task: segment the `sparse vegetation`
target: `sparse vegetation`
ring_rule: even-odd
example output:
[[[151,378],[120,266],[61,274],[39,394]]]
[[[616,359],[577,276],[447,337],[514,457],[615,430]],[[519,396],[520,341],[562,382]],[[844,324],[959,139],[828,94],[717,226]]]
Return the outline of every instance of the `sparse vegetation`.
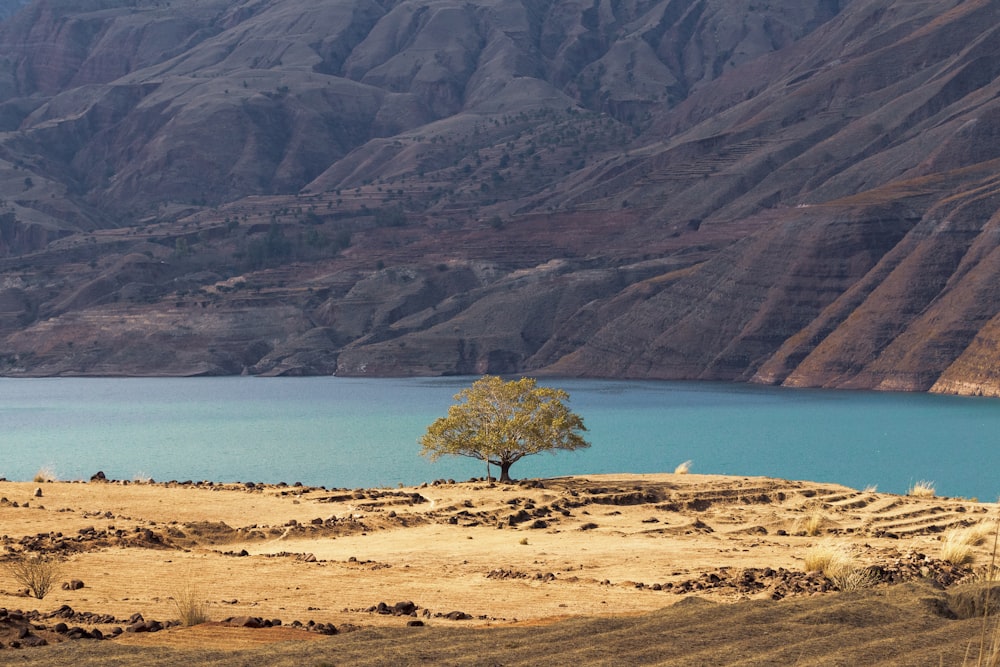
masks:
[[[1000,617],[994,610],[992,619],[989,602],[994,598],[992,593],[999,568],[997,562],[998,545],[1000,545],[1000,516],[993,522],[992,537],[992,550],[989,564],[986,570],[986,577],[982,583],[983,615],[978,654],[977,667],[995,667],[1000,664],[1000,621],[996,620]]]
[[[17,553],[10,556],[3,563],[3,568],[19,585],[24,587],[32,597],[43,599],[55,584],[62,570],[62,562],[39,554],[32,555],[21,553]]]
[[[969,527],[952,529],[942,537],[941,558],[956,566],[968,565],[974,561],[974,547],[982,545],[992,532],[993,529],[984,523],[980,523]]]
[[[821,532],[824,521],[824,516],[818,511],[809,515],[804,522],[803,529],[807,536],[813,537],[819,535]]]
[[[804,567],[807,572],[820,572],[829,577],[847,569],[850,563],[850,559],[843,549],[832,544],[826,543],[816,545],[807,550],[804,556]]]
[[[878,583],[879,579],[876,573],[869,568],[853,566],[835,573],[829,577],[839,591],[848,592],[866,589],[872,587]]]
[[[689,474],[692,463],[692,460],[687,460],[676,467],[674,471],[675,474]]]
[[[810,571],[821,572],[840,591],[854,591],[872,587],[878,582],[878,576],[870,569],[859,565],[851,554],[839,546],[832,544],[821,544],[810,548],[805,555],[805,570]]]
[[[858,572],[867,572],[867,568],[860,568],[852,555],[842,547],[832,543],[823,543],[811,547],[804,556],[805,566],[806,571],[818,571],[836,583],[840,581],[856,581],[863,578]]]
[[[209,618],[207,606],[197,588],[193,584],[188,584],[172,596],[174,604],[182,624],[188,627],[207,622]]]
[[[33,478],[33,482],[38,483],[58,481],[53,468],[50,466],[44,466],[35,473]]]
[[[935,484],[931,481],[922,480],[913,484],[908,491],[906,495],[919,498],[932,498],[936,496]]]

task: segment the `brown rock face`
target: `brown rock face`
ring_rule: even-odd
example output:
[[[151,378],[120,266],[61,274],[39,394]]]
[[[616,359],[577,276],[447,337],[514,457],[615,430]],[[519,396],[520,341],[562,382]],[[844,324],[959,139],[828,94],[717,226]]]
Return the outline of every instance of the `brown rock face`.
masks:
[[[884,0],[777,2],[689,0],[593,4],[502,0],[486,3],[269,0],[250,5],[229,0],[176,0],[170,4],[113,0],[33,1],[0,24],[0,374],[314,374],[385,375],[543,372],[593,376],[728,380],[790,385],[1000,394],[997,374],[1000,168],[1000,6],[979,0],[934,4]],[[20,5],[0,3],[0,17]]]

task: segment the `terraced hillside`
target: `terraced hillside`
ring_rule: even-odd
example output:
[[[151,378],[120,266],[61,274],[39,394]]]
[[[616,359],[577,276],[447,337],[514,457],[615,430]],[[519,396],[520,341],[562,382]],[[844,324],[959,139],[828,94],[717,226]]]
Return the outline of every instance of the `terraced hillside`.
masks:
[[[593,4],[543,0],[492,0],[485,2],[262,1],[34,0],[0,24],[0,369],[4,375],[305,374],[379,375],[521,373],[742,381],[789,385],[1000,394],[997,372],[997,247],[998,12],[995,3],[979,0],[920,3],[891,0],[741,2],[686,0]]]

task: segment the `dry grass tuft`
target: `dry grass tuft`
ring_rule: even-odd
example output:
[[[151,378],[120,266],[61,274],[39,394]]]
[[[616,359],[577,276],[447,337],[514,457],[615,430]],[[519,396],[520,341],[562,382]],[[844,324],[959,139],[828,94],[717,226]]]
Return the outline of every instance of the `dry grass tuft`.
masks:
[[[936,496],[935,484],[931,481],[922,480],[917,482],[908,490],[907,495],[910,496],[920,498],[932,498]]]
[[[863,490],[864,493],[876,493],[878,488],[877,484],[873,484],[866,486]]]
[[[873,587],[879,580],[878,575],[869,568],[858,565],[853,556],[837,545],[827,543],[814,546],[807,551],[804,558],[806,571],[819,571],[833,583],[837,589],[844,592],[861,590]]]
[[[1000,541],[1000,517],[988,527],[984,522],[948,534],[950,538],[952,534],[961,534],[953,540],[958,542],[961,537],[966,543],[973,542],[980,544],[988,538],[992,538],[992,550],[989,564],[976,573],[969,581],[980,590],[976,595],[981,595],[982,613],[981,627],[975,664],[978,667],[1000,667],[1000,623],[996,610],[992,610],[990,606],[996,581],[1000,580],[1000,565],[997,558]],[[963,665],[968,665],[973,646],[970,641]]]
[[[30,595],[38,599],[43,599],[55,584],[61,573],[62,567],[62,562],[40,555],[29,555],[22,553],[11,554],[8,560],[3,563],[3,567],[17,583],[27,589]]]
[[[864,567],[850,567],[829,577],[839,591],[850,592],[871,588],[877,584],[880,580],[879,576],[870,568]]]
[[[854,565],[850,556],[841,548],[833,544],[825,543],[816,545],[807,550],[804,556],[804,566],[807,572],[820,572],[829,578],[846,572]]]
[[[980,523],[964,528],[957,528],[949,531],[942,537],[941,558],[954,565],[961,566],[972,563],[974,559],[974,547],[982,545],[995,529],[984,523]]]
[[[52,482],[57,481],[57,478],[53,466],[42,466],[35,474],[33,478],[34,483]]]
[[[692,460],[687,460],[676,467],[673,474],[689,474],[692,464]]]
[[[189,584],[173,595],[173,602],[182,624],[187,627],[201,624],[208,621],[209,617],[206,603],[195,586]]]
[[[825,518],[821,513],[817,511],[809,515],[806,519],[804,523],[803,529],[808,536],[817,536],[822,532],[822,528]]]

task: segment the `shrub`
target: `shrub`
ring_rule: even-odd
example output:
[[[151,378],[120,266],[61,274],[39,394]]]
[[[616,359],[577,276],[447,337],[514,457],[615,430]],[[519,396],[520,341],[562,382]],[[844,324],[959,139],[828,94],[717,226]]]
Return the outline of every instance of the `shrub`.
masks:
[[[936,494],[934,482],[922,480],[917,482],[908,490],[907,495],[919,498],[933,498]]]
[[[38,599],[43,599],[56,583],[62,569],[61,562],[41,555],[29,555],[18,552],[2,564],[4,568],[16,582],[27,589],[32,596]]]
[[[687,460],[676,467],[674,471],[675,474],[689,474],[692,463],[692,460]]]
[[[52,482],[57,480],[54,470],[51,466],[42,466],[35,474],[33,478],[34,483]]]

